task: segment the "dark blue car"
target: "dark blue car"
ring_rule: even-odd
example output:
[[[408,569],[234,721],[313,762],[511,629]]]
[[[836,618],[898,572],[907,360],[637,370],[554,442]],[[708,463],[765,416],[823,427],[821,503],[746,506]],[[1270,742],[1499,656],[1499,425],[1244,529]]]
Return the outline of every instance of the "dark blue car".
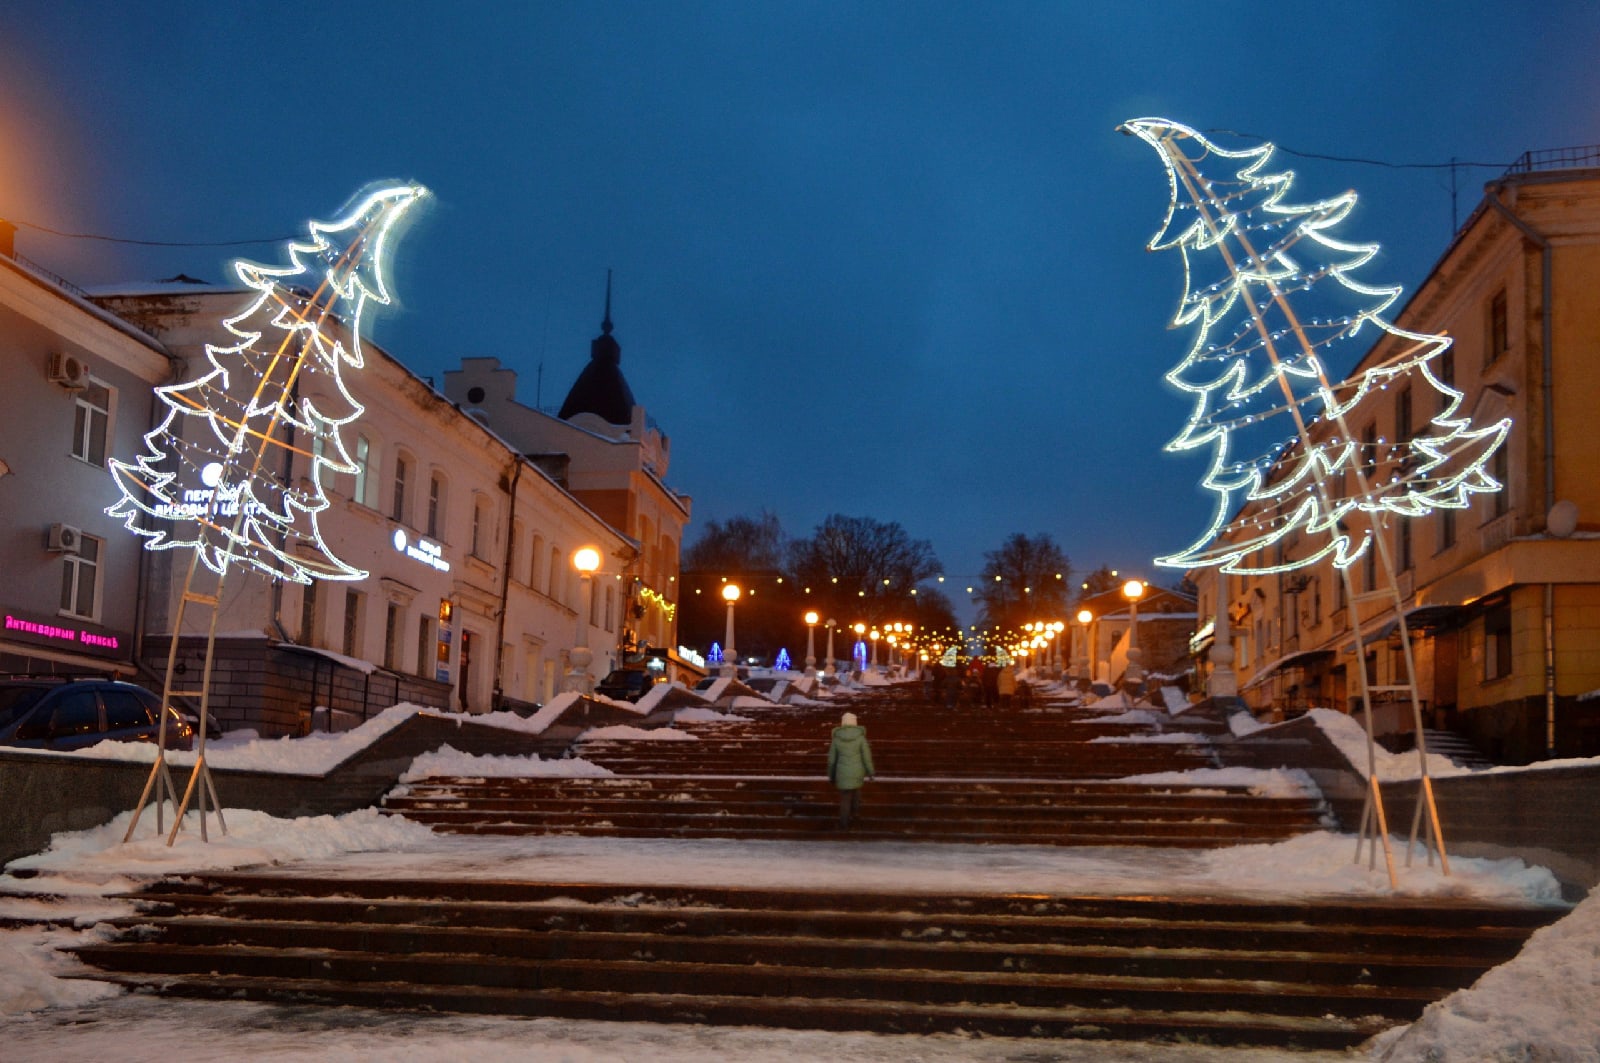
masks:
[[[130,683],[106,679],[54,680],[47,678],[0,678],[0,745],[66,751],[85,748],[105,740],[157,742],[161,708],[160,699],[150,691]],[[169,706],[166,728],[166,748],[191,749],[195,730],[188,719]]]

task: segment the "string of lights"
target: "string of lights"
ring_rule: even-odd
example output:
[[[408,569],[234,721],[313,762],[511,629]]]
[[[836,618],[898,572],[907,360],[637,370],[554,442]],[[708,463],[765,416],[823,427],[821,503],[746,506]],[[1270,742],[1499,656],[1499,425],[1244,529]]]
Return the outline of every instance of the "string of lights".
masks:
[[[1362,283],[1355,274],[1378,254],[1378,244],[1345,242],[1333,234],[1357,203],[1353,191],[1306,203],[1286,202],[1294,174],[1268,169],[1276,148],[1269,142],[1241,150],[1223,149],[1192,128],[1153,117],[1125,123],[1124,129],[1155,147],[1165,166],[1170,192],[1166,216],[1148,248],[1180,252],[1185,284],[1173,325],[1193,328],[1190,349],[1165,378],[1193,401],[1190,417],[1166,449],[1207,453],[1211,462],[1201,484],[1216,495],[1212,522],[1188,548],[1155,560],[1162,566],[1256,573],[1283,572],[1328,559],[1345,568],[1364,556],[1384,515],[1415,517],[1443,508],[1465,508],[1471,495],[1501,489],[1484,467],[1510,430],[1509,418],[1479,428],[1457,414],[1464,397],[1433,368],[1453,343],[1449,336],[1403,330],[1386,320],[1403,289]],[[1417,431],[1405,426],[1395,441],[1377,435],[1377,396],[1393,386],[1435,395],[1435,414]],[[1333,384],[1328,366],[1358,362],[1371,349],[1386,355],[1365,370]],[[1297,558],[1289,558],[1282,545],[1302,531],[1324,540]],[[1369,526],[1351,531],[1345,518],[1364,513]],[[1351,430],[1350,421],[1366,422],[1360,434]]]

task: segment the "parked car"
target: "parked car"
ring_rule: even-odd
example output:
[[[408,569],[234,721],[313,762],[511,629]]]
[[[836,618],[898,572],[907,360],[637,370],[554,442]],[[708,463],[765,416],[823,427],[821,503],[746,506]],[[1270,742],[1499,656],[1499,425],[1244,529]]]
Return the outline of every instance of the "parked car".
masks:
[[[637,701],[647,693],[658,680],[655,674],[641,669],[615,669],[595,686],[596,693],[606,697],[618,700]]]
[[[105,740],[156,742],[159,733],[161,701],[155,694],[134,684],[108,679],[69,679],[31,678],[0,678],[0,745],[65,751],[81,749]],[[173,707],[167,707],[166,748],[191,749],[195,732],[193,724]]]

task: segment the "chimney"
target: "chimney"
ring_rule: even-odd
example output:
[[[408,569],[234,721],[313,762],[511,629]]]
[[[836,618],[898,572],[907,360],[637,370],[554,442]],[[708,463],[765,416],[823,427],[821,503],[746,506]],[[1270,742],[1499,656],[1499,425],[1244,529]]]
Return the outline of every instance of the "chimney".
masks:
[[[15,257],[15,236],[17,229],[15,225],[0,218],[0,255],[7,257]]]

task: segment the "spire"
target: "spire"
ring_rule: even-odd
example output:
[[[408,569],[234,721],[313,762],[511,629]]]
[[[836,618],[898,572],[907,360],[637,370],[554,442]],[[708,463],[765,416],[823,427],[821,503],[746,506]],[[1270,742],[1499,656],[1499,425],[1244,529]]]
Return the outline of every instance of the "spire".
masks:
[[[635,400],[620,369],[621,347],[612,334],[613,324],[611,317],[612,271],[608,268],[602,333],[591,342],[590,361],[574,383],[558,415],[563,420],[584,412],[597,414],[609,423],[623,425],[629,424]]]
[[[611,320],[612,269],[608,268],[607,275],[604,317],[602,323],[602,333],[609,336],[613,330],[613,324]]]

